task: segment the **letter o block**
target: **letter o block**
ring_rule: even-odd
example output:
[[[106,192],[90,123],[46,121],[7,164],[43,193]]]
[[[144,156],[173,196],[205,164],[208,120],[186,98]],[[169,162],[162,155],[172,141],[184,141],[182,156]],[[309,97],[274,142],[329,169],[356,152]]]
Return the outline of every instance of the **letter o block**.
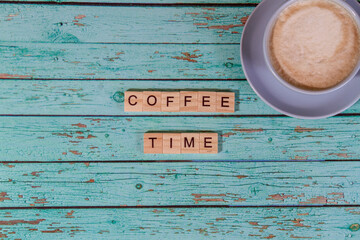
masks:
[[[143,111],[146,112],[160,112],[161,110],[161,97],[162,93],[161,92],[149,91],[144,91],[143,94]]]

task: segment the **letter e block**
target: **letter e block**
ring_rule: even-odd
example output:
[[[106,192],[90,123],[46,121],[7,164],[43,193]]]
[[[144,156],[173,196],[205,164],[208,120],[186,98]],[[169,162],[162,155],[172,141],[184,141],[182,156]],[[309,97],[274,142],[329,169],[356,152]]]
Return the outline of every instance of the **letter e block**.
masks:
[[[216,133],[200,133],[200,153],[203,154],[214,154],[218,153],[218,134]]]
[[[199,142],[200,134],[198,133],[181,133],[181,152],[182,154],[187,153],[199,153]]]
[[[151,91],[144,91],[143,94],[143,112],[160,112],[161,110],[161,97],[162,93],[161,92]]]
[[[161,107],[161,111],[164,112],[179,112],[180,107],[179,103],[180,97],[180,93],[178,92],[162,92]]]
[[[198,101],[197,103],[198,96],[198,92],[193,92],[181,91],[180,94],[180,112],[197,112],[198,110]]]
[[[181,134],[179,133],[163,133],[163,153],[166,154],[180,154],[181,152],[181,143],[180,145]]]
[[[198,112],[216,112],[216,92],[198,92]]]
[[[161,133],[145,133],[144,136],[144,153],[155,154],[162,154],[163,152],[163,134]]]
[[[235,93],[233,92],[217,92],[217,112],[234,112],[235,110]]]
[[[127,112],[142,112],[143,108],[142,100],[143,96],[143,92],[126,91],[125,94],[124,107],[124,111]]]

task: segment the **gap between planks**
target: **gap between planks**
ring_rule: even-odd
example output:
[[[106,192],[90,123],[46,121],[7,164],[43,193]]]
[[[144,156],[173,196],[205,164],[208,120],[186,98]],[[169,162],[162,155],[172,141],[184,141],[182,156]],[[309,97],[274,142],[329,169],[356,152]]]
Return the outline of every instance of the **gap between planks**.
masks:
[[[124,3],[102,2],[67,2],[47,1],[1,1],[0,4],[8,4],[37,5],[68,5],[75,6],[73,5],[86,6],[107,6],[136,7],[138,6],[141,7],[153,6],[158,7],[198,7],[196,6],[203,7],[256,7],[259,3],[179,3],[149,3],[151,2],[145,3]]]
[[[356,204],[344,205],[334,204],[336,205],[305,205],[307,206],[301,205],[249,205],[245,206],[239,205],[240,206],[228,205],[160,205],[124,206],[45,206],[23,207],[0,207],[0,210],[8,210],[15,209],[13,210],[20,209],[18,210],[25,209],[82,209],[151,209],[155,208],[164,209],[170,208],[183,209],[196,208],[194,209],[209,208],[239,208],[237,209],[246,208],[244,209],[251,208],[299,208],[303,209],[310,208],[343,208],[360,207],[360,205]]]
[[[226,118],[281,118],[292,118],[283,114],[259,114],[253,115],[249,114],[241,115],[242,114],[236,115],[217,114],[207,115],[149,115],[95,115],[63,115],[49,114],[45,115],[33,114],[0,114],[0,117],[120,117],[134,118],[138,117],[142,118],[147,117],[165,117],[163,118],[170,117],[192,117],[190,118],[198,117],[202,118],[203,117]],[[331,118],[344,117],[353,117],[360,116],[360,113],[341,113],[339,114],[334,116]]]

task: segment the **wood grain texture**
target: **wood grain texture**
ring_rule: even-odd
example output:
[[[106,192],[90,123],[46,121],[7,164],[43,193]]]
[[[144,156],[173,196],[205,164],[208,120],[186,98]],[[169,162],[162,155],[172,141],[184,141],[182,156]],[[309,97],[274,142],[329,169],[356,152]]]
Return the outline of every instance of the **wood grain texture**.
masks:
[[[0,42],[32,42],[55,43],[240,43],[241,33],[247,18],[255,7],[240,6],[236,7],[162,7],[142,7],[86,6],[39,5],[15,4],[2,4],[0,10],[0,26],[3,30],[0,38]]]
[[[215,205],[220,206],[271,206],[346,205],[360,204],[360,182],[359,178],[360,162],[312,162],[282,163],[248,162],[244,163],[232,162],[174,163],[85,163],[22,163],[0,164],[0,170],[5,173],[0,178],[0,207],[38,207],[49,206],[53,207],[76,206],[191,206]]]
[[[189,44],[87,44],[35,43],[0,43],[1,56],[0,79],[35,79],[39,78],[58,79],[175,79],[245,79],[242,69],[240,59],[240,45],[228,44],[221,45],[215,44]]]
[[[139,90],[150,89],[168,91],[191,90],[228,91],[235,92],[235,103],[236,107],[234,113],[225,113],[225,115],[265,115],[280,114],[264,103],[255,93],[246,81],[154,81],[117,80],[95,81],[43,80],[39,81],[17,80],[7,80],[5,81],[0,81],[1,97],[0,115],[13,114],[36,115],[112,115],[124,116],[135,115],[161,116],[163,114],[159,112],[124,112],[124,92],[130,89]],[[360,113],[360,103],[356,103],[355,105],[345,111],[344,113]],[[166,112],[166,115],[194,115],[194,113],[178,112]],[[207,115],[210,113],[203,113],[199,112],[195,115]]]
[[[345,239],[360,239],[359,222],[359,216],[360,208],[343,208],[254,208],[169,208],[129,209],[54,209],[0,210],[1,237],[12,239],[72,239],[119,239],[119,237],[126,239],[167,239],[170,235],[172,239],[207,239],[211,238],[222,239],[322,239],[330,240]]]
[[[360,117],[337,117],[315,121],[309,120],[301,120],[285,117],[247,117],[243,118],[231,117],[138,117],[134,116],[128,117],[15,117],[0,117],[0,143],[2,152],[1,161],[55,161],[66,160],[70,161],[115,160],[182,160],[186,159],[197,160],[250,160],[263,160],[267,161],[276,160],[313,160],[324,159],[347,160],[360,159],[359,144]],[[143,154],[142,138],[144,133],[150,131],[164,132],[169,131],[178,131],[215,132],[219,133],[219,154],[212,155],[203,154],[169,155],[165,154],[161,155]]]

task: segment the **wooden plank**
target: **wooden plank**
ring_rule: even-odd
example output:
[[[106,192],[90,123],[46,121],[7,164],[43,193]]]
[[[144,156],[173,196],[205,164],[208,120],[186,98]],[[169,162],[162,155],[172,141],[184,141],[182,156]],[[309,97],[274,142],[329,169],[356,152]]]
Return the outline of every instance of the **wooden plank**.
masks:
[[[0,42],[31,42],[54,43],[169,43],[240,43],[241,33],[247,18],[255,8],[250,6],[214,7],[158,7],[141,6],[135,7],[128,6],[122,7],[106,6],[66,5],[8,4],[2,4],[0,10],[0,26],[3,30],[0,38]]]
[[[359,138],[360,124],[360,117],[336,117],[314,121],[310,120],[301,120],[285,117],[247,117],[243,118],[229,117],[146,117],[138,116],[118,117],[27,117],[0,117],[0,135],[1,161],[62,161],[123,160],[127,161],[140,160],[234,160],[311,160],[324,159],[347,160],[360,158]],[[145,132],[152,131],[164,132],[169,131],[217,132],[219,136],[219,154],[156,155],[143,153],[142,137]]]
[[[245,79],[241,66],[240,57],[240,46],[232,44],[221,45],[217,44],[106,44],[82,44],[40,43],[0,43],[1,54],[0,79],[32,79],[36,78],[63,79],[180,79]]]
[[[236,107],[234,113],[225,113],[225,115],[265,115],[280,114],[265,104],[255,93],[246,81],[153,81],[129,81],[125,80],[93,81],[45,80],[40,81],[16,80],[8,80],[0,82],[1,95],[0,97],[1,101],[0,114],[49,115],[116,115],[120,116],[141,115],[162,116],[162,112],[124,112],[124,93],[129,89],[147,89],[173,91],[184,90],[188,89],[201,90],[206,89],[210,91],[221,90],[227,90],[235,93],[235,103]],[[345,113],[360,113],[360,101],[353,106],[345,111]],[[192,115],[195,113],[177,112],[166,112],[166,115]],[[195,115],[207,115],[210,113],[203,113],[199,112]]]
[[[119,239],[119,237],[127,239],[177,239],[207,239],[211,238],[222,239],[323,239],[331,240],[342,239],[360,239],[359,223],[358,225],[360,207],[352,208],[336,207],[334,208],[174,208],[122,209],[35,209],[17,210],[13,209],[0,211],[1,236],[13,239],[65,239],[73,237],[77,239]]]
[[[0,177],[0,207],[4,207],[83,206],[165,206],[173,205],[184,206],[190,205],[199,206],[209,205],[230,206],[269,206],[276,205],[280,206],[337,205],[349,205],[360,204],[360,186],[359,178],[360,162],[299,162],[295,163],[235,162],[170,163],[86,163],[22,163],[0,164],[0,170],[5,173]]]
[[[105,4],[109,3],[118,4],[127,4],[125,3],[132,4],[184,4],[182,3],[189,4],[194,4],[198,3],[203,4],[229,4],[227,3],[234,4],[238,4],[259,3],[262,1],[260,0],[220,0],[222,1],[216,0],[162,0],[109,0],[8,0],[8,1],[16,3],[17,2],[28,2],[51,3],[59,3],[57,4],[66,3],[96,3]]]
[[[190,89],[199,90],[206,89],[210,91],[214,91],[218,90],[235,92],[235,113],[224,113],[227,115],[247,115],[278,114],[278,112],[267,106],[253,91],[246,81],[130,81],[122,80],[116,81],[112,80],[108,81],[80,81],[58,80],[39,81],[17,80],[7,80],[5,81],[0,81],[1,97],[1,101],[0,114],[61,115],[70,115],[74,114],[81,115],[120,115],[124,116],[131,115],[164,115],[160,112],[145,113],[141,112],[124,112],[124,92],[130,89],[147,89],[169,91],[174,91]],[[192,115],[195,113],[177,112],[167,112],[166,115]],[[350,108],[347,112],[360,112],[360,104],[356,104],[354,107]],[[198,112],[196,115],[205,115],[210,114]]]

